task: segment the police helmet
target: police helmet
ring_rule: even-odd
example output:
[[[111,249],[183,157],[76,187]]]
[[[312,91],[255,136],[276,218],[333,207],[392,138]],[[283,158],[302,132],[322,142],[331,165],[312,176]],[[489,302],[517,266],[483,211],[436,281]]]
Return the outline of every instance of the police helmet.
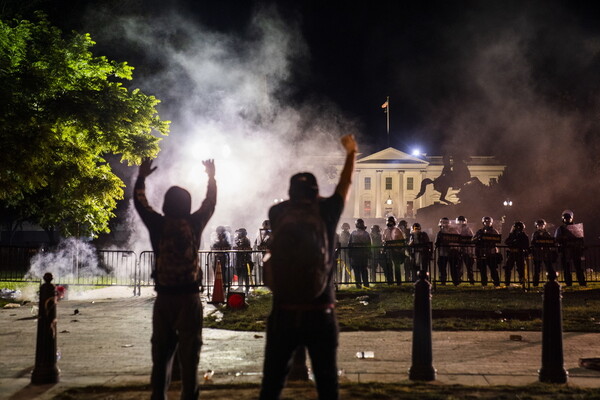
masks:
[[[363,219],[357,219],[355,223],[355,227],[358,229],[366,229],[366,227],[365,223]]]
[[[449,218],[445,217],[444,217],[440,219],[439,222],[438,226],[447,225],[449,224]]]
[[[394,216],[390,216],[387,218],[387,222],[386,225],[389,226],[395,226],[396,224],[396,218]]]
[[[239,238],[240,237],[246,237],[247,235],[247,230],[244,228],[239,228],[236,232]]]
[[[543,219],[539,219],[535,221],[536,228],[537,227],[542,227],[542,228],[546,226],[546,221]]]
[[[573,219],[574,215],[573,211],[567,209],[563,211],[562,216],[563,221],[567,222],[571,222]]]
[[[378,234],[381,230],[379,225],[372,225],[371,230],[373,232],[377,232]]]
[[[490,227],[493,223],[493,218],[489,216],[485,216],[482,218],[482,222],[485,226],[486,223],[489,223]]]
[[[226,230],[224,226],[218,226],[216,229],[216,233],[218,234],[222,234],[225,233]]]
[[[412,229],[413,231],[417,230],[421,230],[421,226],[420,223],[416,222],[412,224]]]
[[[516,230],[522,231],[526,228],[525,227],[524,223],[520,221],[516,221],[515,223],[514,221],[513,228]]]
[[[344,230],[348,230],[350,229],[350,225],[347,223],[343,223],[341,227],[343,231]]]
[[[465,217],[461,215],[456,218],[456,223],[467,223],[467,221],[466,217]]]

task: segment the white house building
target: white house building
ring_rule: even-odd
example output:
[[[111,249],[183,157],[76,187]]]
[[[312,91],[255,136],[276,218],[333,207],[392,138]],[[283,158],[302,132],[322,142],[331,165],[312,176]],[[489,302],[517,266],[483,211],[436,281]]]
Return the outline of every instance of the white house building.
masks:
[[[413,156],[390,147],[376,153],[357,159],[351,192],[342,218],[347,220],[359,218],[368,219],[383,219],[390,215],[408,219],[414,218],[416,210],[440,202],[440,193],[434,190],[432,185],[428,185],[424,195],[416,199],[423,180],[427,178],[434,179],[440,176],[444,165],[442,156]],[[496,183],[506,167],[498,163],[494,156],[471,156],[467,166],[472,178],[477,178],[484,184],[488,185]],[[457,190],[451,188],[445,198],[454,204],[458,201],[456,196]]]

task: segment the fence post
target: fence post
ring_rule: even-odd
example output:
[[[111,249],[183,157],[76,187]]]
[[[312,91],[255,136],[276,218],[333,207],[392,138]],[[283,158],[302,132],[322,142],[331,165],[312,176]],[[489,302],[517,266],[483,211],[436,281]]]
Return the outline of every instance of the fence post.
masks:
[[[551,270],[548,274],[548,280],[544,286],[543,303],[543,312],[542,316],[543,320],[542,333],[542,366],[539,372],[539,381],[549,383],[567,383],[568,373],[564,367],[562,329],[561,290],[561,286],[557,279],[557,273]]]
[[[432,364],[432,322],[431,299],[431,285],[427,279],[429,274],[423,270],[419,270],[419,279],[415,285],[415,293],[413,323],[412,358],[412,364],[409,370],[409,379],[419,381],[432,381],[436,379],[436,371]]]
[[[55,285],[51,283],[53,277],[51,273],[46,273],[43,277],[45,283],[40,286],[36,350],[35,365],[32,375],[31,381],[34,385],[57,383],[59,380],[60,371],[57,366],[57,331],[56,308],[57,301]]]

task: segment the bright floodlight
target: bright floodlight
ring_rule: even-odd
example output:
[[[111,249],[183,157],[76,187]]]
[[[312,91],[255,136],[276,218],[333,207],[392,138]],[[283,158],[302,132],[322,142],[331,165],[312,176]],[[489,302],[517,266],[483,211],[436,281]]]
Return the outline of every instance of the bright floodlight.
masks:
[[[412,154],[414,156],[419,156],[421,153],[420,149],[416,148],[417,149],[413,149]]]

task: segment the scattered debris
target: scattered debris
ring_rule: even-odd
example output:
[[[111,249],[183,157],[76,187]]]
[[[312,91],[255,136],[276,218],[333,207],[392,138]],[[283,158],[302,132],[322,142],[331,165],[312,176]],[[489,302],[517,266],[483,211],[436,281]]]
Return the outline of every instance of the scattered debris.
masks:
[[[372,351],[362,351],[356,353],[356,357],[360,359],[370,358],[374,358],[374,352]]]
[[[77,309],[75,309],[73,313],[73,315],[75,315],[79,314],[79,310]]]
[[[125,344],[120,346],[123,348],[130,348],[135,346],[132,344]]]
[[[17,300],[21,298],[22,294],[20,290],[13,290],[5,288],[1,289],[0,290],[0,298],[8,300]]]
[[[360,302],[362,301],[366,301],[369,300],[369,296],[367,295],[362,295],[364,296],[360,296],[356,297],[356,300]]]
[[[68,330],[62,330],[64,331],[60,331],[60,333],[70,333],[70,331]]]
[[[510,335],[509,337],[511,341],[522,341],[522,336],[520,335]]]
[[[582,358],[580,359],[579,360],[579,365],[584,368],[596,370],[600,370],[600,358]]]
[[[22,306],[20,304],[16,303],[8,303],[2,308],[6,309],[10,309],[19,308]]]
[[[262,335],[255,334],[254,337],[256,339],[265,337]]]
[[[204,381],[211,381],[214,374],[214,371],[212,370],[207,370],[204,375]]]

